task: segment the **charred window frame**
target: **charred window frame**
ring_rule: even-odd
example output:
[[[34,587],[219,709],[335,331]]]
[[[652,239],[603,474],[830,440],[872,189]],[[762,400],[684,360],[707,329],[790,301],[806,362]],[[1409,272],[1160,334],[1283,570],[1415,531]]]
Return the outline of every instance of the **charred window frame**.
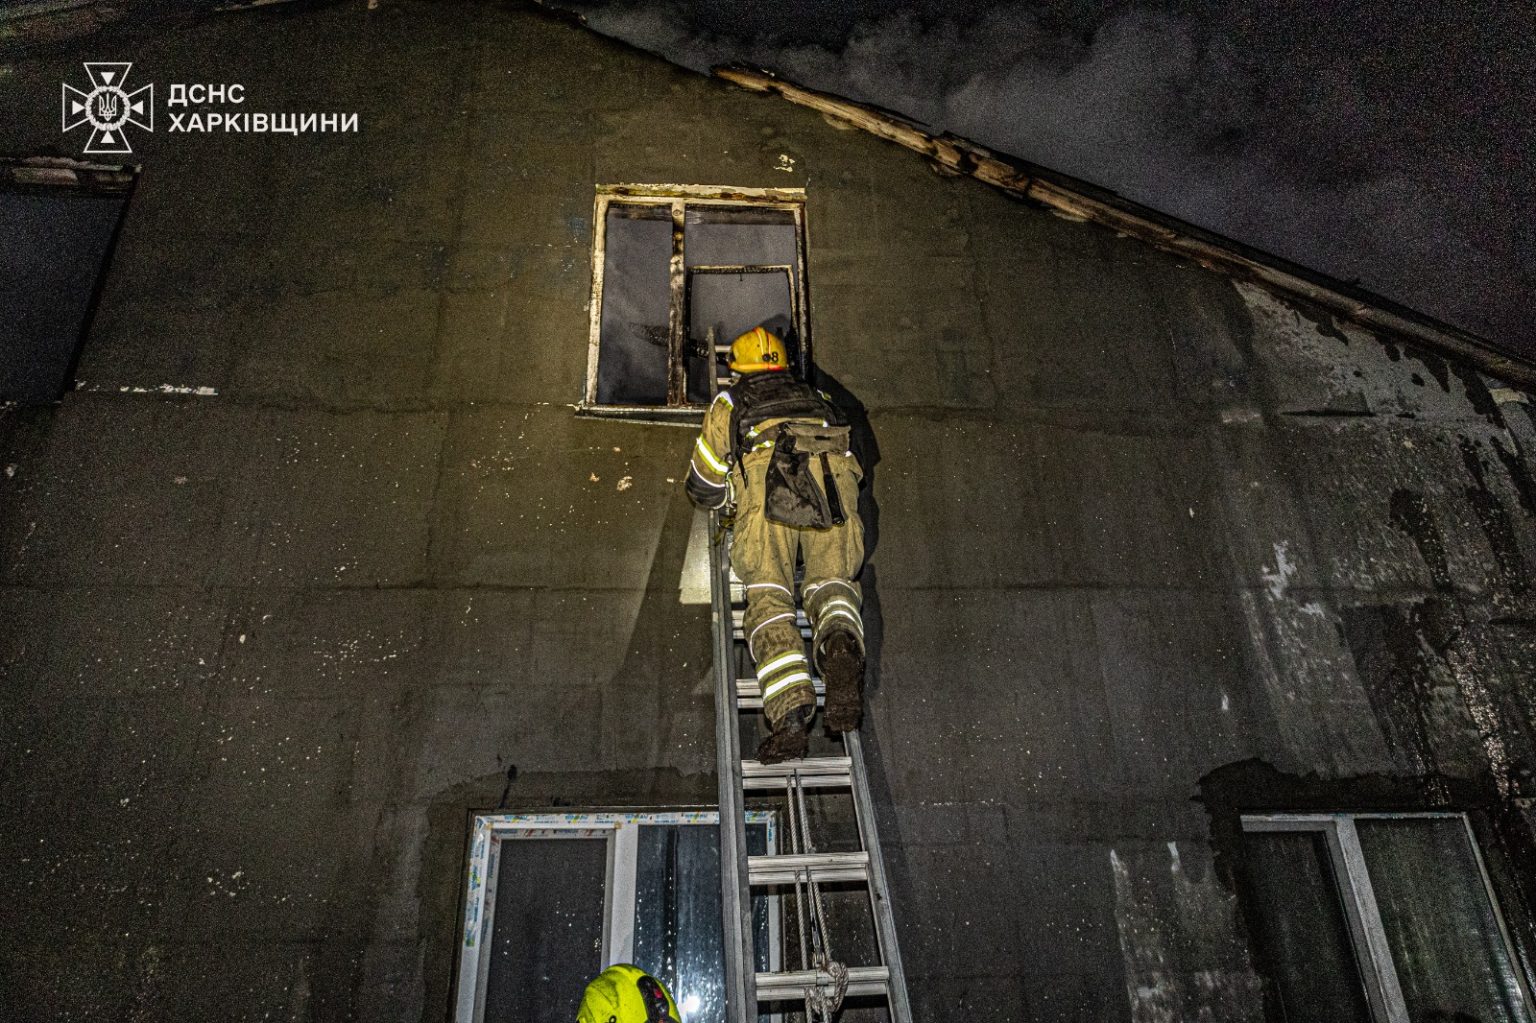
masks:
[[[137,167],[100,165],[59,158],[0,159],[0,286],[0,403],[45,404],[57,401],[74,386],[75,372],[137,176]]]
[[[665,422],[696,423],[726,378],[723,358],[734,333],[768,322],[787,338],[795,368],[804,376],[811,365],[811,335],[807,301],[805,194],[802,188],[611,185],[598,187],[594,210],[594,240],[587,376],[579,414]],[[717,313],[723,305],[732,308],[728,316]]]
[[[454,1022],[469,1023],[512,1018],[538,1023],[574,1020],[584,984],[609,964],[636,962],[666,983],[688,1019],[724,1019],[722,964],[704,961],[719,944],[718,811],[702,810],[607,811],[575,810],[561,813],[479,812],[472,820],[460,932]],[[759,970],[779,969],[780,900],[760,896],[753,902],[761,933]],[[778,848],[774,813],[749,811],[746,818],[752,851],[766,854]],[[687,888],[691,868],[715,871],[705,884]],[[519,984],[519,973],[540,972],[540,979]],[[497,909],[513,918],[498,928]],[[671,856],[663,856],[663,840],[670,840]]]
[[[1432,1019],[1529,1022],[1536,1019],[1531,990],[1469,819],[1465,814],[1444,812],[1243,814],[1241,820],[1249,918],[1256,921],[1262,962],[1279,1004],[1279,1019],[1303,1018],[1320,1007],[1331,1020],[1397,1023]]]

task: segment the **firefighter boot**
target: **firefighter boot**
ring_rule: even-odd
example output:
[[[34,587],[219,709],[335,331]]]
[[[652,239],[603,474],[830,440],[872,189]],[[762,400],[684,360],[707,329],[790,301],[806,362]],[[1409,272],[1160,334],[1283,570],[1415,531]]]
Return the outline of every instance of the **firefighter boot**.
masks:
[[[803,758],[808,753],[808,725],[815,711],[814,705],[804,705],[791,709],[773,727],[772,731],[760,744],[757,751],[758,760],[764,764],[776,764],[787,760]]]
[[[817,661],[825,686],[825,724],[832,732],[847,732],[858,728],[862,714],[862,702],[865,662],[857,638],[847,630],[837,629],[823,642]]]

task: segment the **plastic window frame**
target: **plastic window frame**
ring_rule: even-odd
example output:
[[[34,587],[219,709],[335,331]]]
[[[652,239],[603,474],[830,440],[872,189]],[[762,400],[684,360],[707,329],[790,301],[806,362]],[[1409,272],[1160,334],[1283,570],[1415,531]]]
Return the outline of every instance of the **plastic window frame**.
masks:
[[[1423,812],[1360,812],[1241,814],[1240,820],[1243,833],[1304,832],[1322,833],[1327,843],[1334,881],[1345,915],[1372,1018],[1378,1023],[1410,1023],[1410,1018],[1376,899],[1355,824],[1359,820],[1407,820],[1420,819],[1459,820],[1474,860],[1483,892],[1498,927],[1498,937],[1512,966],[1528,1013],[1534,1017],[1532,992],[1489,876],[1479,844],[1466,813],[1427,810]]]
[[[467,864],[464,908],[459,935],[454,1018],[456,1023],[482,1023],[492,941],[500,846],[503,841],[594,839],[606,841],[607,858],[604,880],[604,923],[601,944],[601,968],[633,960],[637,861],[640,828],[650,826],[719,826],[718,810],[696,811],[583,811],[563,813],[479,813],[474,816]],[[780,911],[778,899],[769,900],[770,964],[776,969],[780,942]],[[766,824],[768,850],[777,849],[776,817],[772,812],[747,811],[747,824]]]
[[[588,305],[589,323],[587,371],[582,395],[575,408],[578,415],[693,426],[702,420],[707,404],[689,404],[686,394],[686,373],[687,285],[690,272],[707,268],[685,266],[685,220],[688,207],[754,207],[784,210],[792,215],[796,231],[796,260],[791,278],[792,316],[799,341],[798,364],[810,368],[812,347],[809,319],[807,263],[808,242],[804,188],[749,188],[732,186],[615,184],[597,186],[593,216],[592,283]],[[673,224],[670,266],[670,294],[668,332],[669,396],[667,405],[650,406],[601,403],[597,400],[598,370],[601,348],[602,297],[605,268],[607,212],[614,203],[669,207]],[[710,272],[750,270],[744,267],[707,267]]]

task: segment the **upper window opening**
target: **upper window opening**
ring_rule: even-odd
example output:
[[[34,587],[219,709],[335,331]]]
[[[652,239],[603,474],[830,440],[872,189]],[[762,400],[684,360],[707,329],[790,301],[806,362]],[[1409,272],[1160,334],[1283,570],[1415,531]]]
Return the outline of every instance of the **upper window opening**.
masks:
[[[1482,1023],[1530,1023],[1533,1018],[1529,991],[1511,952],[1508,935],[1466,818],[1458,813],[1364,814],[1249,815],[1242,818],[1249,907],[1259,949],[1284,1019],[1404,1023],[1435,1020],[1476,1020]]]
[[[726,378],[725,357],[731,339],[754,326],[766,326],[784,338],[801,373],[810,360],[805,294],[803,193],[798,190],[697,188],[664,192],[637,186],[616,186],[598,191],[589,369],[583,408],[588,411],[692,419],[706,407]]]
[[[0,164],[0,275],[0,401],[36,404],[57,401],[71,386],[75,368],[111,246],[127,200],[133,176],[126,171],[62,161],[27,161]]]

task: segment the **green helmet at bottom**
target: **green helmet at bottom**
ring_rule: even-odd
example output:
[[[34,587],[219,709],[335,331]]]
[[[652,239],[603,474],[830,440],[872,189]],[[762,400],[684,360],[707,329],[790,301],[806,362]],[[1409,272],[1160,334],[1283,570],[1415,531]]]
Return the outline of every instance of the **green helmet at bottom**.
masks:
[[[651,975],[631,964],[617,964],[606,969],[587,985],[579,1010],[576,1023],[681,1023],[678,1009],[664,986]]]

